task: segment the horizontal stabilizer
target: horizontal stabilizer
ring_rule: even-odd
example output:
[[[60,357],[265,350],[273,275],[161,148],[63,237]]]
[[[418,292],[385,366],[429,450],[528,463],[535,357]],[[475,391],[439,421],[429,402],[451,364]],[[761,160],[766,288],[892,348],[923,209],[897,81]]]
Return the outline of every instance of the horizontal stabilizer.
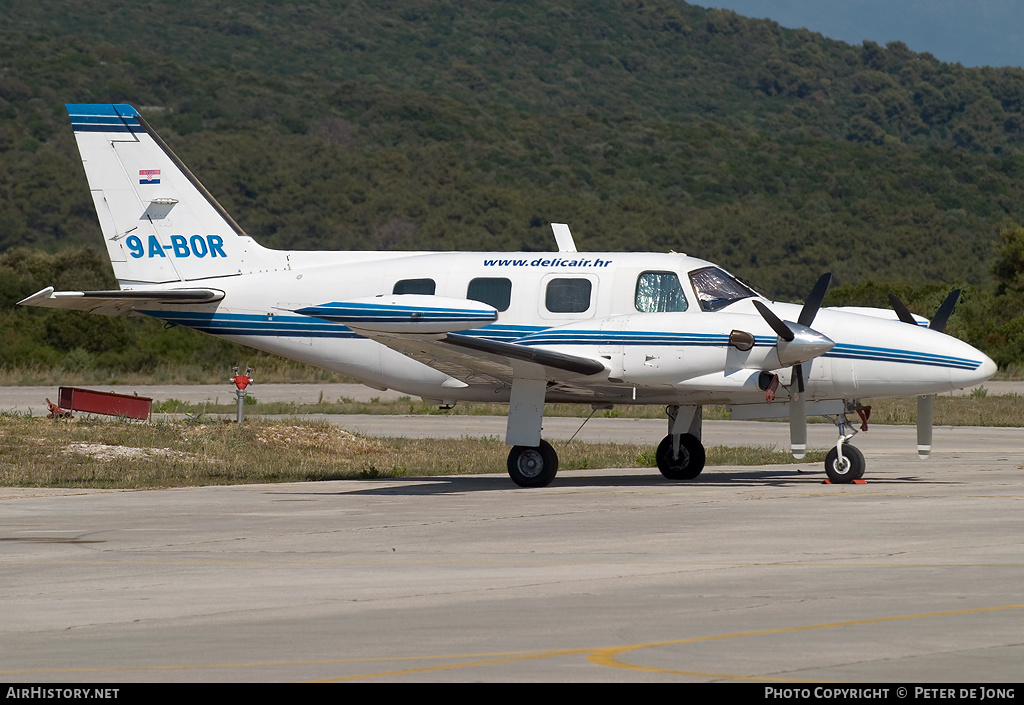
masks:
[[[19,305],[61,309],[86,311],[103,315],[122,315],[142,305],[162,304],[177,305],[214,303],[224,298],[224,292],[212,289],[198,288],[158,290],[67,291],[56,292],[53,287],[48,287],[18,302]]]

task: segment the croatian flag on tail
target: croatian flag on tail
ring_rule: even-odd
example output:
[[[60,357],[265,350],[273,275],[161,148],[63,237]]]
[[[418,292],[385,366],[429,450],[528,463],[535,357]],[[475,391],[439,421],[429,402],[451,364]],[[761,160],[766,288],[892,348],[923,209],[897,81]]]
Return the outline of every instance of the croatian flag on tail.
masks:
[[[160,169],[144,169],[139,171],[139,184],[160,184]]]

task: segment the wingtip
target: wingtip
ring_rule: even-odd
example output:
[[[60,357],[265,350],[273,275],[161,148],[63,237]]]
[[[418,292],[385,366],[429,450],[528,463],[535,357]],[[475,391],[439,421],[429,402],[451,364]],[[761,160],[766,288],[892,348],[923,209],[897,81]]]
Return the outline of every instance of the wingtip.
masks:
[[[32,305],[37,301],[51,298],[55,290],[51,285],[33,294],[18,302],[17,305]]]

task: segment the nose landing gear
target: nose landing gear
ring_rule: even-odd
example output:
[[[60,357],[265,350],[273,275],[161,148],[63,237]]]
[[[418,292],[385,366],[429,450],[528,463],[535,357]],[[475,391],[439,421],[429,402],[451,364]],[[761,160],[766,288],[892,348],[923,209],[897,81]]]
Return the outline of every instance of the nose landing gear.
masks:
[[[828,453],[824,464],[826,473],[830,482],[834,484],[848,484],[860,480],[864,473],[866,465],[863,453],[857,448],[847,443],[858,432],[847,418],[846,413],[852,409],[849,405],[843,413],[832,416],[827,416],[837,427],[839,435],[836,445]],[[866,416],[861,414],[865,422],[862,428],[866,429]],[[860,410],[855,405],[852,410]]]

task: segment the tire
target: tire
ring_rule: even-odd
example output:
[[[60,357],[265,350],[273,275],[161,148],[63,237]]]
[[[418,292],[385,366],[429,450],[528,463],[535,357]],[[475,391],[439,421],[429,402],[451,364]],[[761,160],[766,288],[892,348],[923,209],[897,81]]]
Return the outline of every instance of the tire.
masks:
[[[659,445],[656,454],[657,465],[663,476],[670,480],[692,480],[698,477],[704,468],[706,459],[705,450],[699,439],[690,434],[681,434],[680,439],[679,458],[672,458],[672,435],[667,435]]]
[[[550,484],[556,476],[558,465],[557,455],[553,448],[545,441],[541,440],[538,447],[520,446],[514,446],[510,451],[507,463],[508,473],[513,482],[520,487],[544,487]]]
[[[853,446],[846,444],[843,447],[843,458],[844,462],[841,466],[838,461],[838,453],[835,447],[830,450],[825,461],[825,471],[830,481],[835,484],[847,484],[859,479],[863,476],[866,464],[863,454],[860,450]]]

